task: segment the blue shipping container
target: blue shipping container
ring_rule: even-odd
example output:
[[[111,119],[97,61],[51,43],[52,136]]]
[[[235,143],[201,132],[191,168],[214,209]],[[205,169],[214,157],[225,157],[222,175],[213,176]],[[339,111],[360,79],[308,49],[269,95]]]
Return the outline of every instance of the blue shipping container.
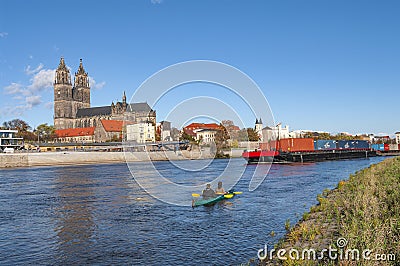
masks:
[[[369,143],[368,141],[360,140],[338,140],[337,143],[337,148],[340,149],[368,149],[370,148]]]
[[[369,149],[370,147],[369,142],[364,140],[355,140],[354,143],[354,148],[359,149]]]
[[[338,140],[337,143],[337,148],[340,149],[349,149],[354,148],[354,142],[351,140]]]
[[[371,147],[373,150],[382,151],[384,151],[384,144],[372,144]]]
[[[336,149],[336,141],[334,140],[318,140],[314,141],[314,149],[317,150],[325,150]]]

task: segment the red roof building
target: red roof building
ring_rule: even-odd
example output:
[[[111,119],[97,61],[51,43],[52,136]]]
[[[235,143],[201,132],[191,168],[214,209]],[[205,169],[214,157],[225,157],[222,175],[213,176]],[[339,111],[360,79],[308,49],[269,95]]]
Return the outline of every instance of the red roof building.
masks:
[[[122,141],[123,133],[122,135],[123,129],[124,121],[120,120],[110,120],[102,119],[101,122],[96,129],[96,133],[97,139],[98,142],[113,141]],[[128,124],[127,120],[125,123]]]
[[[202,140],[203,143],[209,143],[213,142],[215,137],[215,133],[219,130],[221,130],[221,126],[215,123],[192,123],[183,128],[183,132],[193,137],[197,140]]]
[[[183,128],[185,129],[183,130],[191,130],[193,131],[197,129],[210,129],[219,130],[221,126],[215,123],[211,123],[205,124],[207,123],[192,123]]]
[[[95,127],[87,127],[85,128],[77,128],[63,129],[55,130],[55,134],[60,138],[70,137],[89,136],[90,136],[94,135]]]
[[[110,132],[122,132],[123,124],[124,121],[118,120],[103,120],[105,119],[101,120],[102,126],[104,127],[105,131]]]
[[[95,137],[94,139],[95,131],[95,127],[86,127],[84,128],[77,128],[63,129],[55,130],[55,134],[56,134],[59,141],[62,142],[82,142],[91,143],[95,142]]]

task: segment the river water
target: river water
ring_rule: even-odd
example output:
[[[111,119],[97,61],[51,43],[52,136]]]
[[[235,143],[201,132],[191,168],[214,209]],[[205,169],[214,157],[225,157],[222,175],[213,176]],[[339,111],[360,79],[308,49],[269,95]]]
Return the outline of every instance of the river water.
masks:
[[[334,188],[340,179],[345,179],[353,173],[383,159],[377,158],[325,162],[308,164],[272,165],[269,174],[257,190],[248,193],[248,185],[255,166],[247,166],[243,177],[235,187],[236,191],[244,192],[230,200],[219,203],[212,207],[200,207],[196,208],[176,206],[164,203],[150,196],[140,188],[132,177],[126,164],[94,165],[59,167],[43,167],[24,169],[0,170],[0,265],[82,265],[87,264],[106,265],[239,265],[257,256],[257,250],[268,244],[276,243],[285,233],[284,224],[288,218],[293,225],[316,201],[316,196],[326,188]],[[172,171],[173,178],[186,180],[193,178],[190,174],[174,170],[169,162],[155,162],[156,167],[165,172]],[[228,160],[215,160],[202,175],[205,180],[212,179],[216,173],[226,166]],[[233,164],[245,165],[244,159],[233,159]],[[269,234],[272,230],[276,233],[273,238]],[[187,161],[191,164],[201,163],[196,161]],[[139,170],[142,163],[137,163]]]

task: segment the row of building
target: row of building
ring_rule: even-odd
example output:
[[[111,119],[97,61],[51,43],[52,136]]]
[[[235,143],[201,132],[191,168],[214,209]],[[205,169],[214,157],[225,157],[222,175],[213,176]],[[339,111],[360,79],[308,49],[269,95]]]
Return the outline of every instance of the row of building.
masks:
[[[56,142],[67,143],[90,143],[114,141],[126,141],[140,143],[138,144],[159,141],[175,141],[184,133],[192,137],[194,140],[206,145],[215,141],[215,135],[221,128],[221,126],[215,123],[191,123],[183,128],[180,135],[173,138],[171,135],[171,123],[168,121],[162,121],[154,125],[152,122],[146,121],[148,122],[130,123],[129,121],[100,119],[100,122],[94,127],[93,127],[58,129],[55,132],[57,136]],[[235,130],[239,131],[240,129],[235,125]]]
[[[171,134],[171,124],[167,121],[163,121],[155,124],[149,121],[136,123],[130,123],[129,121],[119,120],[112,120],[100,119],[100,122],[95,126],[91,127],[77,128],[59,129],[55,131],[57,138],[54,142],[67,143],[91,143],[112,142],[129,141],[137,143],[143,143],[154,142],[157,140],[156,136],[161,136],[158,140],[167,141],[172,141]]]

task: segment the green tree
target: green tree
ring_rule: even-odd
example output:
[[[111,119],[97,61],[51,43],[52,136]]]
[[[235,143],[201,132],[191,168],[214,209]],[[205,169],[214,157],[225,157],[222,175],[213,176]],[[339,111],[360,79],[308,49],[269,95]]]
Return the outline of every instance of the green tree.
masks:
[[[42,141],[50,141],[54,140],[57,137],[55,133],[55,128],[53,127],[55,126],[49,125],[46,123],[38,125],[35,132],[36,132],[36,136],[39,136],[39,139]]]

